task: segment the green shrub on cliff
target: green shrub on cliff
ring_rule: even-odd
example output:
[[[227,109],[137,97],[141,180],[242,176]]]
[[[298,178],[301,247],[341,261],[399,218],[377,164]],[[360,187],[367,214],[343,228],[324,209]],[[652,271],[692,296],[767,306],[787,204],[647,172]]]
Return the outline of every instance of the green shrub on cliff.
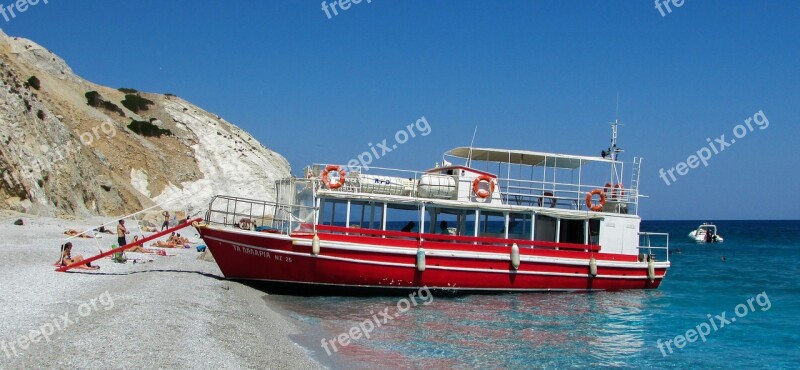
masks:
[[[163,135],[172,136],[172,132],[167,129],[163,129],[147,121],[138,121],[132,119],[130,124],[127,127],[132,131],[140,135],[147,137],[160,137]]]
[[[148,99],[142,97],[138,95],[131,94],[127,94],[124,99],[121,103],[132,112],[137,113],[140,111],[144,111],[148,110],[148,106],[154,104],[154,102]]]

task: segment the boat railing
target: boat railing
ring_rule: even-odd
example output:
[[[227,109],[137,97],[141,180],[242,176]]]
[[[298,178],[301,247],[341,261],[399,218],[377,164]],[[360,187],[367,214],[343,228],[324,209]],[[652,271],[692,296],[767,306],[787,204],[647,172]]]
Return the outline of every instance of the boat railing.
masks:
[[[640,258],[643,256],[653,256],[658,261],[669,261],[669,233],[638,232],[640,239],[639,244]],[[659,240],[663,240],[663,244],[656,244]],[[652,240],[656,238],[656,243]]]
[[[285,204],[277,202],[222,195],[217,195],[212,198],[204,221],[210,225],[218,225],[250,230],[277,232],[287,234],[297,229],[303,224],[310,222],[308,215],[313,215],[313,207],[290,204]]]
[[[600,190],[604,194],[606,204],[603,209],[608,212],[627,213],[629,204],[636,205],[638,198],[638,193],[637,189],[616,188],[611,186],[552,182],[506,178],[502,178],[498,180],[504,202],[509,204],[563,208],[577,210],[588,210],[586,203],[586,197],[592,190]],[[598,202],[600,197],[595,197],[594,202]]]
[[[514,178],[498,178],[499,193],[503,203],[512,205],[535,206],[576,210],[587,210],[586,197],[593,190],[600,190],[605,197],[604,212],[625,213],[635,214],[638,210],[638,200],[640,196],[637,188],[626,188],[622,185],[613,184],[586,184],[582,183],[529,180]],[[459,192],[432,191],[430,181],[425,185],[429,188],[424,192],[420,191],[420,179],[425,176],[449,177],[453,179],[451,186],[465,186],[457,179],[457,175],[443,175],[426,172],[377,167],[369,167],[368,172],[360,167],[348,168],[344,166],[338,166],[345,170],[345,182],[333,191],[343,192],[383,194],[424,198],[454,199],[453,195]],[[314,164],[306,169],[306,177],[314,181],[318,189],[322,185],[321,178],[327,164]],[[599,202],[599,197],[595,196],[592,202]]]

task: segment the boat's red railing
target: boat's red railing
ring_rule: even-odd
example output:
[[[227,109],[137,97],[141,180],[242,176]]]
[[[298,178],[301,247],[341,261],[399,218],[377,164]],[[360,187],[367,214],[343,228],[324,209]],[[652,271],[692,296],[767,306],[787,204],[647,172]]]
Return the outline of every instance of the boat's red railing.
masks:
[[[349,228],[341,226],[323,225],[316,225],[317,231],[345,234],[379,237],[408,238],[419,240],[472,243],[477,243],[485,245],[489,245],[510,246],[515,243],[520,247],[539,248],[598,252],[602,249],[600,245],[592,245],[544,241],[517,239],[511,239],[487,237],[461,236],[455,235],[407,232],[358,228]]]

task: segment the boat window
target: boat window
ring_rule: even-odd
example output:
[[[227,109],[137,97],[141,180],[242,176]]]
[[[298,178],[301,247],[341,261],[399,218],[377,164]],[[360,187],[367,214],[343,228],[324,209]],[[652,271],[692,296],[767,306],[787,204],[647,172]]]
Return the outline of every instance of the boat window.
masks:
[[[342,200],[326,199],[321,200],[320,218],[319,223],[323,225],[344,226],[346,225],[347,202]]]
[[[591,219],[588,221],[589,225],[589,245],[599,245],[600,219]]]
[[[516,239],[530,239],[531,233],[530,233],[532,214],[515,213],[509,213],[509,238]]]
[[[505,236],[505,217],[503,213],[497,212],[482,211],[480,214],[479,236],[502,238]]]
[[[436,207],[428,207],[427,210],[430,222],[426,225],[426,233],[442,234],[449,235],[463,235],[459,232],[464,229],[463,221],[464,219],[465,211],[460,209],[452,209]],[[472,235],[473,230],[471,228],[469,235]],[[443,231],[442,227],[446,227]]]
[[[383,207],[383,203],[371,202],[362,202],[352,201],[351,203],[349,227],[354,228],[381,229],[382,225]]]
[[[387,205],[386,230],[396,231],[400,231],[407,227],[411,221],[413,222],[413,226],[410,231],[415,232],[420,232],[420,218],[419,214],[420,212],[417,205],[389,204]]]
[[[559,241],[564,243],[585,244],[585,220],[575,220],[561,219],[560,222],[561,222],[560,229]]]
[[[556,241],[556,231],[557,219],[549,216],[540,215],[536,215],[535,228],[535,235],[534,239],[538,241]]]

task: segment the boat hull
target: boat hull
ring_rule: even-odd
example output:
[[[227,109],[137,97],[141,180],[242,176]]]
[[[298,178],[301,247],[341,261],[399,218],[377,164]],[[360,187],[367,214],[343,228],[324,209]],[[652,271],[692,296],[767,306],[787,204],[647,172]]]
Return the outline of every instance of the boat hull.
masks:
[[[669,262],[657,262],[653,264],[654,275],[652,279],[648,276],[648,264],[633,256],[586,251],[520,247],[520,264],[517,270],[511,264],[511,246],[486,246],[473,243],[370,236],[319,233],[320,251],[318,255],[313,255],[312,234],[283,235],[243,230],[201,226],[198,230],[227,279],[266,282],[273,286],[305,286],[316,290],[367,289],[411,289],[423,287],[442,290],[499,292],[522,291],[572,291],[638,289],[654,289],[659,286],[669,266]],[[593,256],[597,265],[597,275],[590,276],[590,260]],[[424,268],[417,262],[420,246],[424,252]]]

